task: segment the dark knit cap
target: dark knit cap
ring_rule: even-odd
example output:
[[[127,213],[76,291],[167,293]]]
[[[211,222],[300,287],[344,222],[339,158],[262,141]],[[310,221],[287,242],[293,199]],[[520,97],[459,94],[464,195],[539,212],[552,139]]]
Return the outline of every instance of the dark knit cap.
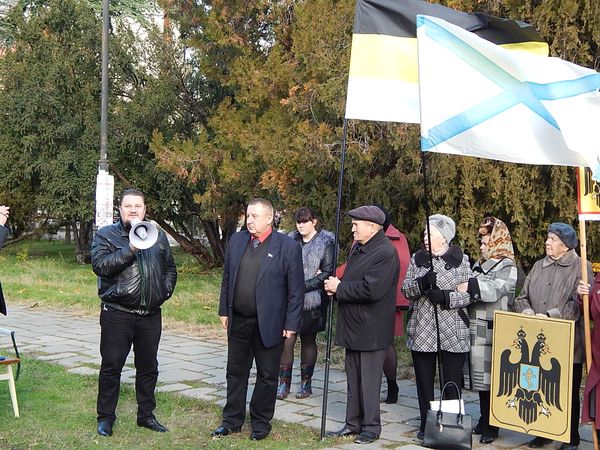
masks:
[[[551,223],[548,229],[548,233],[552,233],[559,237],[566,247],[570,249],[577,247],[578,241],[576,233],[574,229],[571,225],[564,223],[559,222]]]

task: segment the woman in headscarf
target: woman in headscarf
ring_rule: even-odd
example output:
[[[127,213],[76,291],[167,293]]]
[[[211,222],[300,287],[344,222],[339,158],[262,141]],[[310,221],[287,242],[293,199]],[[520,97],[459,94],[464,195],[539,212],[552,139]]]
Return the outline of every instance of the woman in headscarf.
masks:
[[[478,229],[480,244],[481,259],[473,265],[474,280],[470,282],[470,290],[476,302],[471,304],[468,308],[470,322],[470,340],[471,344],[469,369],[467,374],[465,386],[470,389],[478,391],[480,403],[480,418],[477,426],[473,428],[473,434],[481,435],[480,443],[491,443],[498,435],[498,428],[489,424],[490,393],[493,325],[494,311],[498,310],[507,311],[514,300],[518,271],[516,266],[511,236],[505,223],[495,217],[489,216],[483,220]],[[473,285],[476,281],[478,288]]]
[[[411,351],[414,367],[421,420],[420,429],[417,435],[419,439],[423,438],[430,401],[434,400],[434,380],[436,369],[438,345],[438,335],[442,366],[440,370],[442,384],[453,381],[460,387],[462,379],[462,370],[470,347],[469,338],[468,317],[466,309],[470,302],[470,296],[467,292],[468,281],[472,276],[468,258],[459,247],[450,244],[455,235],[455,223],[451,218],[440,214],[429,216],[430,237],[426,229],[424,235],[425,248],[418,251],[412,256],[402,290],[410,302],[407,329],[407,345]],[[447,398],[456,398],[457,393],[452,389],[448,389]],[[429,240],[431,244],[431,262],[429,251]]]

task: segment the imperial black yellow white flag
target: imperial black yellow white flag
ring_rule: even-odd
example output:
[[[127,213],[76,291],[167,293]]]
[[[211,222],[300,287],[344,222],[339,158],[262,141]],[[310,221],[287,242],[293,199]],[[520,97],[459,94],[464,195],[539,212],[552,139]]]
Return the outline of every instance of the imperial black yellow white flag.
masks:
[[[496,311],[494,317],[493,350],[492,355],[490,425],[564,442],[569,442],[570,438],[572,369],[573,359],[575,322],[572,321],[506,312]]]
[[[506,48],[527,50],[546,56],[549,48],[533,27],[521,22],[480,14],[468,14],[439,5],[419,0],[356,0],[355,15],[345,117],[351,119],[419,123],[419,92],[417,62],[416,19],[417,13],[441,18],[460,27],[473,32],[483,38]]]

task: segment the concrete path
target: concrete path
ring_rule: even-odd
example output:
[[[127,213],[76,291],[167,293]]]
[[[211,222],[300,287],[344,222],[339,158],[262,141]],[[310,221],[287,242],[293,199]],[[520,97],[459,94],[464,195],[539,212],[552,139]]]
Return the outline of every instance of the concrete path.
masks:
[[[100,361],[99,350],[99,329],[98,318],[76,317],[65,312],[35,309],[22,306],[11,306],[8,316],[1,321],[1,327],[14,329],[22,357],[33,357],[66,366],[70,372],[76,374],[97,375]],[[162,338],[159,351],[160,374],[158,390],[177,393],[190,397],[211,401],[220,405],[224,404],[225,388],[226,345],[222,342],[208,341],[196,337],[164,332]],[[421,449],[415,436],[419,425],[416,389],[412,381],[401,380],[399,403],[394,405],[381,404],[383,429],[381,439],[367,447],[372,449],[383,448]],[[275,419],[293,422],[320,429],[321,419],[324,371],[322,367],[315,371],[313,386],[314,395],[306,400],[295,400],[299,369],[294,367],[292,394],[286,401],[278,401],[275,413]],[[337,430],[343,426],[345,410],[345,374],[338,370],[330,370],[327,430]],[[519,447],[525,448],[530,436],[501,429],[500,436],[493,444],[481,445],[475,436],[473,447],[479,449],[513,449]],[[479,416],[476,394],[465,392],[466,409],[476,421]],[[590,425],[580,429],[583,441],[579,448],[583,450],[593,450]],[[133,383],[135,375],[131,353],[121,378],[124,382]],[[336,447],[352,449],[366,446],[350,443]],[[555,443],[545,448],[557,449],[560,443]],[[23,413],[27,410],[24,404]]]

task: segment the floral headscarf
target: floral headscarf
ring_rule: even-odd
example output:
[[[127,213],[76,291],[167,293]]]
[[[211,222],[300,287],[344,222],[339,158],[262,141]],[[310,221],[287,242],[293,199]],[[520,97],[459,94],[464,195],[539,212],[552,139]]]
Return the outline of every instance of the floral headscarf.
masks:
[[[499,219],[492,216],[489,216],[484,219],[479,228],[479,236],[491,235],[490,236],[487,255],[482,255],[481,262],[490,259],[496,259],[509,258],[513,260],[515,259],[512,241],[509,230],[504,222]]]

